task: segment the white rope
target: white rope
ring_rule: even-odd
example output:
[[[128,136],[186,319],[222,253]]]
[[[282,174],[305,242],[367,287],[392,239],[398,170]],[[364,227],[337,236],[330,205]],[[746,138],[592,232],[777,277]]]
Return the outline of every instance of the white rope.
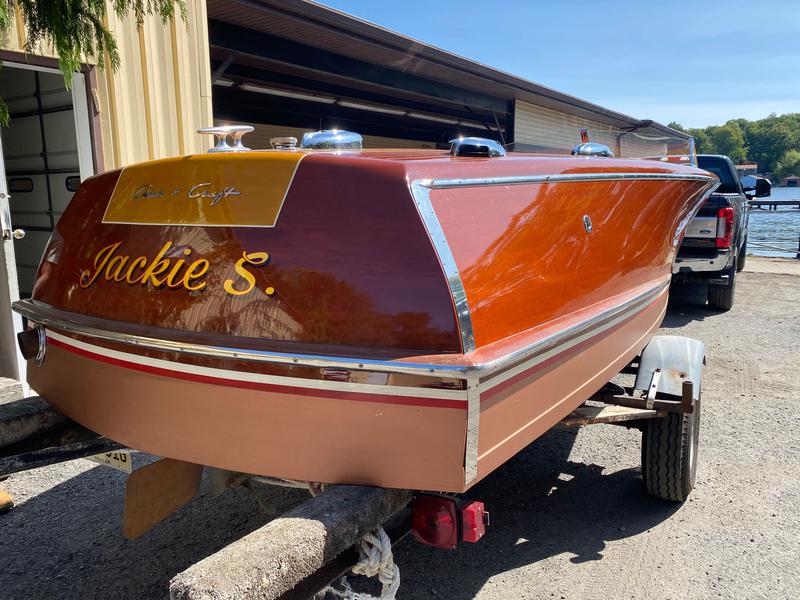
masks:
[[[345,576],[341,580],[343,587],[342,591],[336,590],[329,586],[319,597],[324,597],[324,593],[331,593],[335,596],[344,600],[394,600],[400,585],[400,575],[398,566],[394,564],[391,542],[388,536],[382,527],[378,528],[367,534],[359,540],[359,561],[352,569],[352,573],[369,577],[377,576],[382,586],[381,595],[376,597],[366,593],[354,592]]]
[[[383,528],[379,527],[375,530],[365,535],[359,542],[359,551],[361,558],[357,564],[352,568],[353,573],[369,577],[377,576],[382,585],[380,600],[394,600],[400,584],[399,568],[394,563],[391,541]]]
[[[383,588],[379,597],[353,591],[345,576],[340,579],[344,590],[339,591],[330,586],[320,592],[315,598],[323,598],[329,593],[344,600],[394,600],[400,585],[400,578],[399,567],[394,564],[391,540],[381,526],[363,536],[358,542],[359,554],[359,561],[351,569],[354,574],[369,577],[377,576]],[[326,485],[321,483],[307,482],[308,489],[312,496],[317,496],[324,491]]]

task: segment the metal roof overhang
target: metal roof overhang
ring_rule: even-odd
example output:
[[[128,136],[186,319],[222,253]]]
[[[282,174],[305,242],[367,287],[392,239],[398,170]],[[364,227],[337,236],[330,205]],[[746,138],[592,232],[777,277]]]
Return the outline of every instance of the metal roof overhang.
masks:
[[[268,61],[281,61],[280,52],[272,55],[270,46],[262,44],[260,51],[254,54],[255,39],[245,46],[246,33],[242,28],[267,35],[269,40],[287,40],[324,53],[316,56],[337,55],[351,60],[350,66],[361,64],[371,65],[375,69],[363,71],[371,78],[360,83],[375,88],[390,87],[412,96],[427,93],[427,88],[414,87],[429,81],[461,91],[463,96],[453,99],[456,104],[464,100],[474,100],[474,105],[490,110],[501,110],[501,103],[519,100],[606,124],[624,130],[637,129],[646,134],[666,134],[689,139],[687,135],[655,122],[640,120],[498,70],[394,32],[348,14],[305,0],[207,0],[212,54],[224,50]],[[333,63],[319,65],[321,71],[329,71]],[[317,76],[325,80],[325,73],[319,72]],[[437,98],[446,102],[452,98]]]

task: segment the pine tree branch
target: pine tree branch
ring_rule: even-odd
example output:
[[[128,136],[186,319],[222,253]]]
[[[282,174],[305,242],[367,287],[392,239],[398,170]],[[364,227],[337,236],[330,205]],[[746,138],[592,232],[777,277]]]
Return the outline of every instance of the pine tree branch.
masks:
[[[118,19],[133,18],[140,30],[147,16],[158,16],[165,24],[176,17],[176,9],[182,20],[186,21],[186,9],[185,0],[110,0],[107,5],[106,0],[0,0],[0,36],[7,34],[10,30],[16,8],[26,31],[25,53],[34,53],[41,44],[50,45],[54,48],[67,89],[71,87],[73,73],[79,71],[81,64],[89,58],[100,68],[118,69],[120,62],[118,48],[114,37],[105,25],[109,3]],[[8,107],[0,97],[0,126],[7,126],[9,121]],[[106,65],[106,55],[110,64]]]

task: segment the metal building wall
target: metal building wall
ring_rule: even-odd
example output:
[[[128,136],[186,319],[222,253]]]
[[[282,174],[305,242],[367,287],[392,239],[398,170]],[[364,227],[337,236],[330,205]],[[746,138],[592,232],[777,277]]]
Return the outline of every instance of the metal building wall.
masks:
[[[211,141],[196,134],[195,129],[212,124],[211,86],[206,7],[205,0],[186,0],[187,19],[164,24],[156,17],[147,18],[141,31],[131,19],[119,20],[110,5],[108,9],[107,27],[116,36],[120,57],[120,67],[115,73],[108,69],[97,73],[97,87],[89,103],[99,114],[104,168],[108,170],[140,161],[188,153],[206,151]],[[0,39],[0,49],[24,52],[25,35],[21,20],[17,18],[9,34]],[[38,56],[53,57],[52,48],[42,47],[37,52]]]
[[[5,35],[0,35],[0,49],[18,52],[24,52],[24,47],[26,39],[26,35],[23,22],[18,12],[15,10],[15,18],[12,20],[11,27]],[[40,45],[35,52],[36,56],[50,57],[54,57],[55,53],[51,45]]]
[[[514,141],[518,143],[556,151],[570,151],[576,144],[580,143],[580,128],[588,128],[592,139],[599,142],[609,144],[613,149],[616,142],[610,126],[521,101],[515,101]]]
[[[301,128],[249,122],[242,122],[227,120],[215,119],[214,125],[231,125],[236,124],[251,125],[255,130],[244,138],[245,145],[253,149],[259,149],[270,148],[269,139],[273,137],[284,137],[288,136],[295,137],[300,142],[303,134],[312,130],[311,128]],[[431,149],[437,147],[433,143],[404,139],[383,137],[367,135],[362,135],[364,148],[370,149],[383,148],[402,148],[407,149],[427,148]]]
[[[559,152],[569,152],[576,144],[580,143],[580,128],[589,129],[590,139],[608,145],[617,156],[632,157],[663,156],[668,152],[664,141],[651,140],[632,134],[621,134],[620,130],[608,125],[521,101],[515,101],[514,139],[516,143],[535,147],[542,150]]]

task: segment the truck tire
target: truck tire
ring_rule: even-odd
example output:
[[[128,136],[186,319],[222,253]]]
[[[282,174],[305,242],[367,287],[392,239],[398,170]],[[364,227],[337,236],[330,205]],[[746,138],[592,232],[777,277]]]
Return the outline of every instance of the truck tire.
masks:
[[[666,417],[648,419],[643,430],[642,449],[642,474],[647,492],[651,495],[664,500],[679,502],[685,501],[695,485],[699,439],[700,409],[700,398],[695,402],[695,409],[692,414],[676,413],[668,413]]]
[[[729,285],[722,285],[708,284],[708,303],[710,308],[723,311],[727,311],[731,309],[734,303],[735,287],[735,277],[736,269],[731,269],[729,275]]]
[[[737,257],[736,272],[741,272],[745,268],[747,247],[747,240],[746,237],[740,249]]]

